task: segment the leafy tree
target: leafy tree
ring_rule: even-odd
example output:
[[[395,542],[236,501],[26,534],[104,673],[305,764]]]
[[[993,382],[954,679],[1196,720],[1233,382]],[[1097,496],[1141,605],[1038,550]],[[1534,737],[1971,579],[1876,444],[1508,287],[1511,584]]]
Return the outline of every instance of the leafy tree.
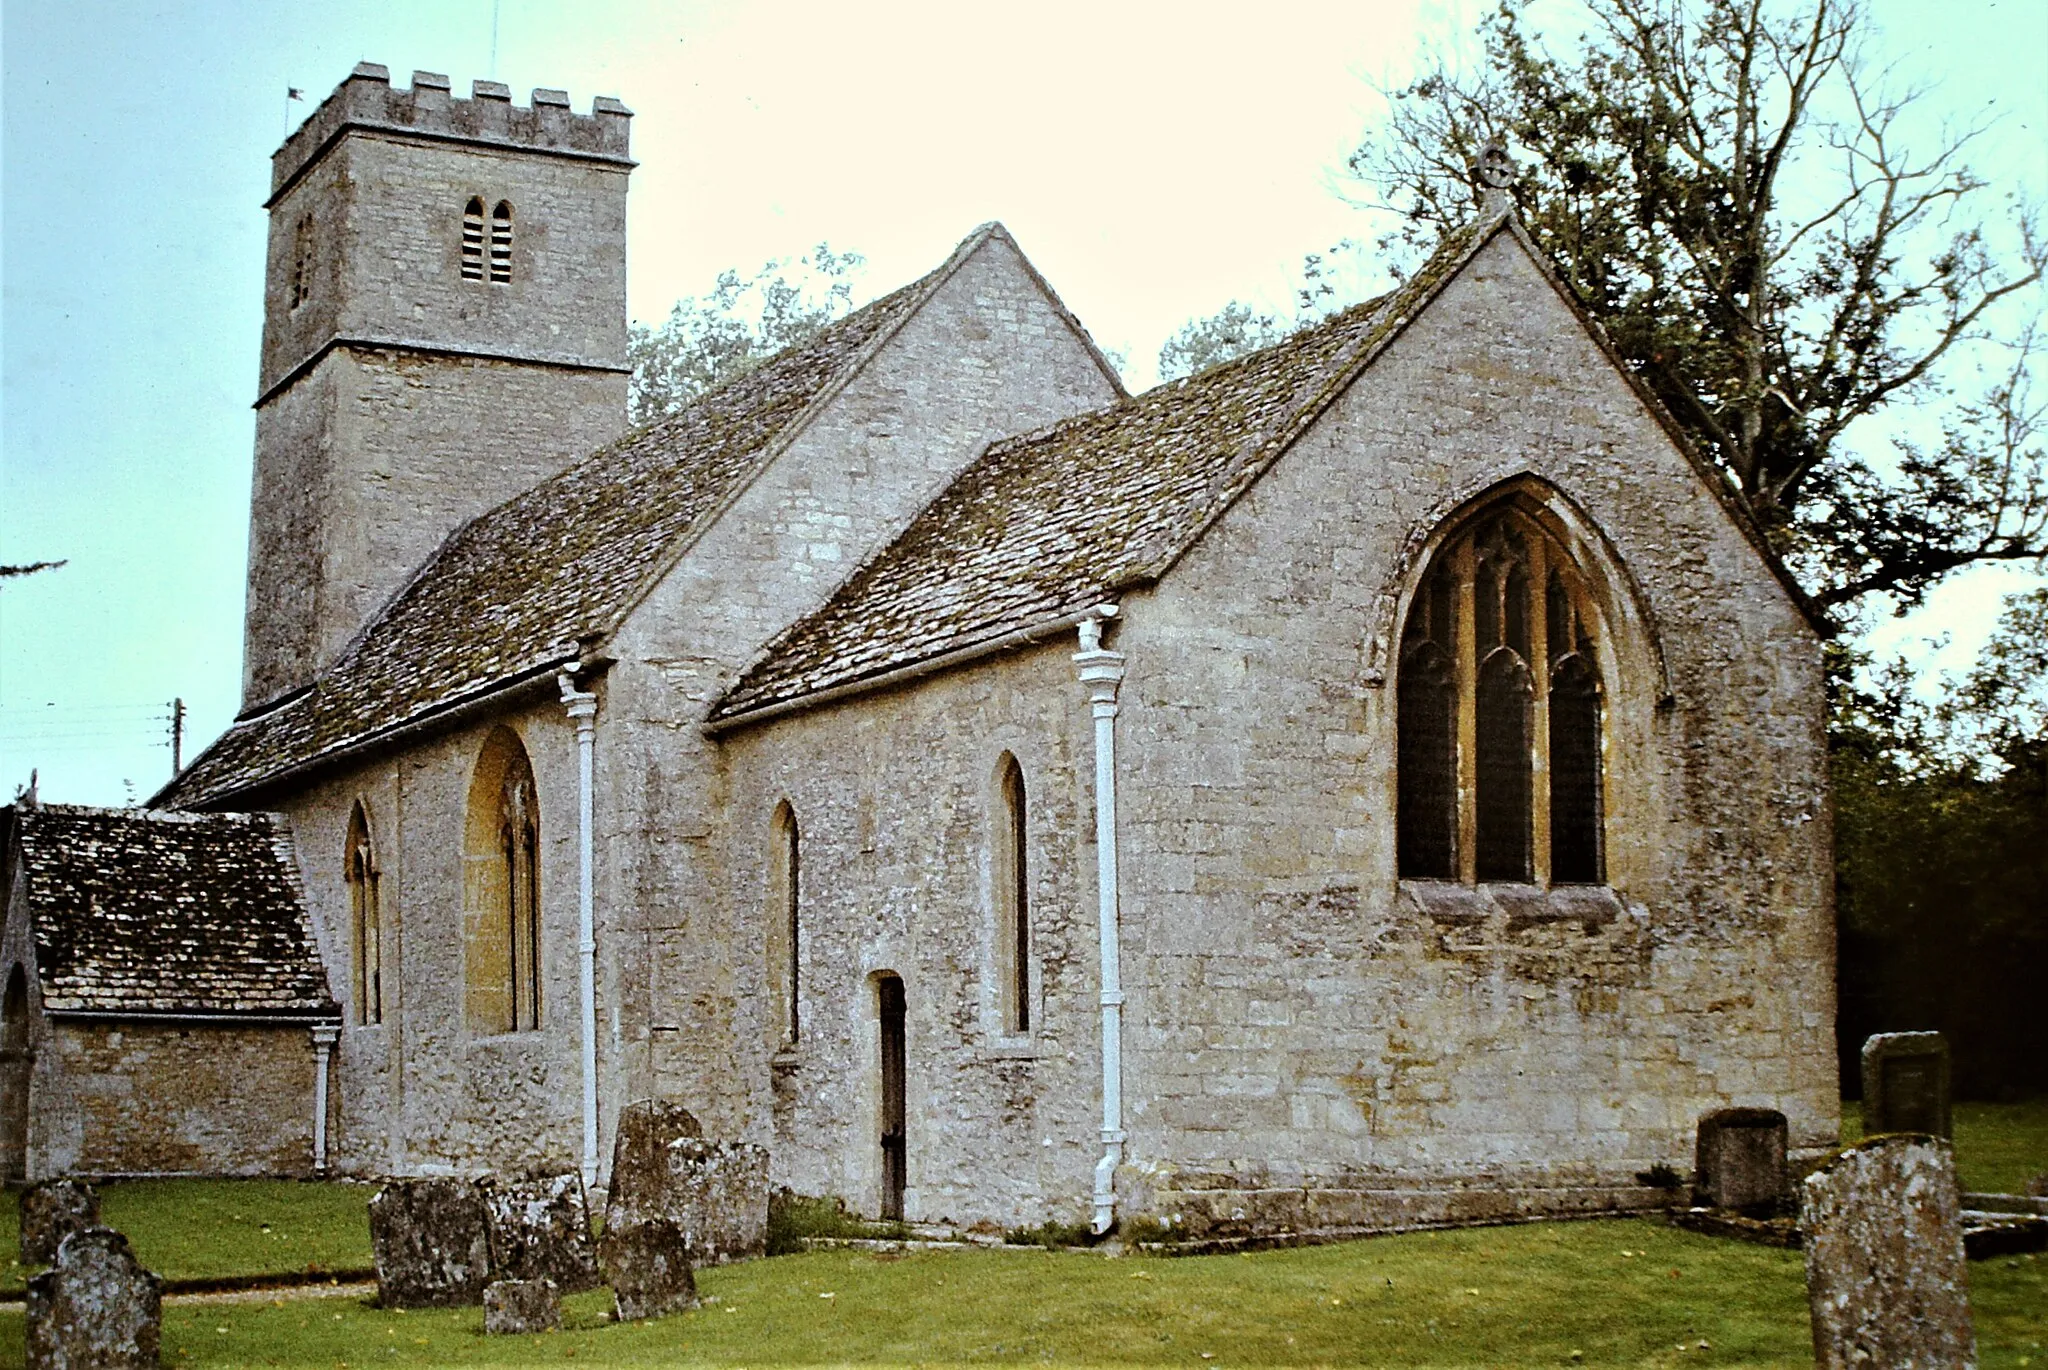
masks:
[[[854,280],[866,261],[859,253],[834,251],[824,242],[799,260],[769,260],[752,277],[743,279],[735,268],[721,272],[708,295],[679,299],[661,326],[633,325],[629,331],[628,360],[633,369],[629,390],[629,420],[636,426],[682,410],[706,392],[746,372],[772,354],[807,339],[852,309]]]
[[[2030,399],[2032,333],[2006,316],[2038,308],[2046,250],[2031,207],[2000,194],[1965,164],[1971,133],[1920,143],[1909,135],[1921,94],[1866,60],[1872,25],[1859,0],[1585,0],[1592,24],[1581,38],[1554,45],[1528,26],[1525,0],[1507,0],[1481,25],[1485,59],[1474,75],[1441,64],[1393,95],[1386,134],[1355,151],[1350,166],[1400,224],[1382,243],[1417,255],[1479,209],[1471,172],[1485,143],[1499,139],[1529,160],[1509,190],[1523,221],[1623,357],[1732,484],[1827,608],[1879,591],[1909,605],[1946,572],[1977,561],[2039,559],[2048,548],[2048,493],[2038,432],[2043,410]],[[1844,440],[1852,426],[1897,402],[1952,403],[1948,372],[1959,348],[1991,338],[1996,325],[2012,359],[1980,399],[1951,407],[1940,445],[1899,444],[1896,461],[1871,459]]]
[[[8,564],[0,565],[0,580],[22,577],[40,572],[59,568],[67,564],[68,559],[48,560],[19,564]]]
[[[1194,374],[1276,343],[1291,333],[1277,318],[1233,299],[1214,315],[1189,321],[1163,344],[1158,355],[1158,373],[1163,382]]]

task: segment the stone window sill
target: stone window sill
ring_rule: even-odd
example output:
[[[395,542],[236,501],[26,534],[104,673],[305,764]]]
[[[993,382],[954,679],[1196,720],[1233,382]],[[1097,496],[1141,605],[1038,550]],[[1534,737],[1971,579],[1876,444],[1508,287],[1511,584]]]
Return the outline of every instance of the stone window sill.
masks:
[[[991,1034],[986,1041],[982,1053],[984,1059],[997,1060],[1036,1060],[1042,1055],[1037,1039],[1028,1035]]]
[[[1577,922],[1589,936],[1621,918],[1625,910],[1620,896],[1608,885],[1559,885],[1547,888],[1531,884],[1499,882],[1468,885],[1451,881],[1403,879],[1399,883],[1400,899],[1408,908],[1447,929],[1473,929],[1498,923],[1511,933],[1538,926]]]

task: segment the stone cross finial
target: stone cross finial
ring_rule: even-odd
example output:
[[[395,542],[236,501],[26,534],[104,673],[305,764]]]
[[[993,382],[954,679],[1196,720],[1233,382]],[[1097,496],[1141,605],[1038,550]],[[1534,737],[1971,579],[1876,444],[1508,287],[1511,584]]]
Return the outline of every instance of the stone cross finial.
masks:
[[[1475,165],[1475,176],[1481,188],[1482,213],[1491,214],[1504,210],[1509,202],[1508,189],[1514,183],[1516,168],[1504,142],[1496,138],[1488,141],[1481,150]]]

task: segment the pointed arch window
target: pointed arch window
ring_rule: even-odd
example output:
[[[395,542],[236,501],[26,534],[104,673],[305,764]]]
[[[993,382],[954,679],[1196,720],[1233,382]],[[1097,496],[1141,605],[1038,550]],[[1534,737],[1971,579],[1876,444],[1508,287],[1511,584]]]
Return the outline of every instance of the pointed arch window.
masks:
[[[384,941],[379,896],[379,874],[366,811],[361,801],[353,807],[347,834],[344,869],[348,892],[354,973],[353,990],[358,1023],[366,1026],[381,1023],[384,1015],[383,954]]]
[[[511,279],[511,260],[513,221],[513,209],[508,201],[501,201],[493,208],[490,227],[489,280],[495,283],[509,283]]]
[[[795,1046],[800,1031],[799,970],[801,878],[800,828],[789,802],[779,803],[770,822],[768,905],[766,912],[766,976],[771,1002],[770,1021],[772,1038],[780,1048]]]
[[[992,875],[995,900],[995,957],[1003,1031],[1015,1035],[1031,1032],[1030,960],[1031,948],[1031,919],[1028,800],[1021,767],[1014,757],[1005,753],[999,764],[999,807]]]
[[[526,1031],[540,1027],[542,977],[538,855],[540,844],[540,816],[531,765],[517,735],[503,726],[494,729],[483,746],[472,780],[465,833],[466,953],[466,1009],[471,1028],[484,1032]]]
[[[1397,693],[1397,862],[1402,878],[1566,884],[1603,882],[1602,684],[1595,650],[1597,617],[1586,581],[1563,543],[1517,507],[1486,512],[1444,543],[1419,586],[1403,629]]]
[[[464,280],[484,280],[485,240],[485,212],[482,198],[473,196],[468,201],[463,214],[461,244],[461,275]]]

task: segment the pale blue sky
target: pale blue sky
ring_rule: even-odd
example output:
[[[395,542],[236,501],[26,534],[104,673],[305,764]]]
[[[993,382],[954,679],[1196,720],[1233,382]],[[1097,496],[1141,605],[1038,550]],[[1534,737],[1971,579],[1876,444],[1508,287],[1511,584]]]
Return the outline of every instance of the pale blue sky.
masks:
[[[1456,49],[1481,0],[1353,0],[1220,6],[1044,0],[1036,5],[617,3],[572,6],[503,0],[493,69],[491,0],[155,3],[7,0],[0,14],[4,123],[0,144],[0,560],[69,557],[64,569],[10,584],[0,602],[0,799],[39,766],[45,798],[106,804],[146,796],[168,776],[163,705],[181,695],[192,710],[188,755],[227,724],[236,706],[269,152],[360,59],[386,63],[400,83],[416,68],[509,81],[521,102],[535,85],[566,87],[580,110],[597,94],[617,95],[635,110],[630,311],[653,320],[679,295],[702,290],[719,268],[799,253],[821,239],[868,254],[867,294],[924,272],[979,221],[1001,218],[1102,344],[1127,351],[1141,385],[1161,340],[1184,320],[1238,296],[1283,309],[1302,254],[1373,227],[1331,191],[1339,166],[1374,118],[1373,80],[1399,81],[1427,45]],[[2006,113],[1978,165],[2039,195],[2048,184],[2048,0],[1876,0],[1890,51],[1958,122]],[[1983,586],[1946,596],[1906,636],[1982,620]],[[1565,0],[1545,0],[1558,28],[1570,23]]]

